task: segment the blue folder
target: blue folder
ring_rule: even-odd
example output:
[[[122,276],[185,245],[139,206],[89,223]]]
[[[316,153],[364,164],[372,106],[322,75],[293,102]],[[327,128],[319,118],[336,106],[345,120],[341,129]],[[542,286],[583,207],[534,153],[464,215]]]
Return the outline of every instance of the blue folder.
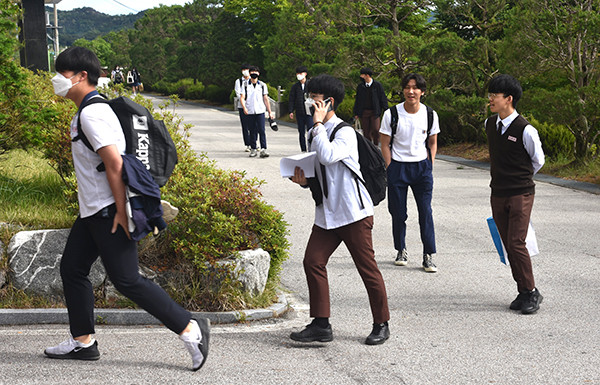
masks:
[[[488,225],[492,238],[494,244],[499,254],[500,260],[503,264],[507,265],[509,264],[505,250],[499,233],[493,217],[489,217],[487,220]]]

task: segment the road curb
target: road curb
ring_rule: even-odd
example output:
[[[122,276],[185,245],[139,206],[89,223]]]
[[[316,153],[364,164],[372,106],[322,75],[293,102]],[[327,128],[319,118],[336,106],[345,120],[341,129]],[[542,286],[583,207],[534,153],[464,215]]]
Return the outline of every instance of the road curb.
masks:
[[[278,302],[264,309],[252,309],[236,311],[214,312],[192,312],[193,318],[207,318],[214,324],[228,324],[249,321],[255,321],[280,317],[290,309],[289,301],[284,293],[278,293]],[[0,309],[0,325],[25,325],[48,324],[68,324],[68,316],[66,308],[60,308],[42,309]],[[159,325],[162,323],[144,310],[130,309],[95,309],[96,323],[100,325]]]
[[[548,175],[541,173],[539,173],[534,176],[534,180],[572,189],[576,190],[583,191],[597,195],[600,195],[600,186],[592,183],[582,182],[565,179]],[[489,163],[461,158],[453,156],[437,154],[435,159],[438,159],[455,163],[470,167],[488,170],[490,169]]]

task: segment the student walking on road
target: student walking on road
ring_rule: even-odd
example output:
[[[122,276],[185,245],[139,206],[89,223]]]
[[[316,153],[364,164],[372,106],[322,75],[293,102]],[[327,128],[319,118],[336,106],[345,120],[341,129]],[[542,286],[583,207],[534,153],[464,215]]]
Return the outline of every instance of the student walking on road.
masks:
[[[382,275],[376,263],[372,239],[373,215],[374,210],[371,198],[365,186],[355,180],[352,169],[357,175],[361,175],[358,160],[358,147],[356,134],[353,128],[336,116],[335,111],[344,99],[344,86],[339,80],[328,75],[319,75],[311,80],[307,88],[314,107],[313,119],[315,123],[309,134],[309,151],[316,151],[315,178],[306,178],[303,170],[297,166],[292,181],[304,187],[309,187],[316,202],[315,220],[305,253],[303,262],[309,288],[310,314],[314,320],[301,331],[291,333],[290,339],[301,342],[328,342],[333,340],[332,328],[329,322],[330,308],[329,285],[327,275],[327,265],[329,258],[342,242],[346,245],[357,268],[367,290],[373,319],[373,329],[364,342],[369,345],[383,344],[390,336],[388,321],[390,317],[385,286]],[[341,126],[331,141],[331,136],[337,126]]]
[[[408,187],[412,189],[418,210],[421,240],[423,244],[423,267],[426,272],[437,273],[437,268],[433,262],[433,256],[436,252],[434,225],[431,205],[433,188],[433,179],[432,170],[437,150],[437,135],[440,131],[437,113],[420,102],[426,90],[426,83],[421,75],[412,73],[405,76],[402,81],[403,93],[405,101],[389,109],[384,114],[380,130],[382,154],[387,165],[388,197],[388,208],[392,217],[392,226],[394,246],[397,251],[395,264],[401,266],[408,265],[408,254],[406,244],[407,197]]]
[[[306,143],[306,132],[313,126],[312,116],[306,113],[305,109],[306,93],[305,89],[308,81],[307,77],[308,75],[308,69],[304,66],[300,66],[296,68],[296,76],[298,81],[291,87],[289,98],[289,109],[290,113],[289,115],[290,119],[296,119],[299,136],[299,142],[302,153],[307,151]]]
[[[236,106],[238,110],[242,129],[242,133],[244,144],[246,148],[246,152],[251,152],[251,138],[249,126],[249,119],[244,111],[241,103],[241,99],[242,89],[247,86],[250,80],[249,65],[244,63],[241,67],[241,72],[242,76],[235,81],[234,86],[234,90],[236,94],[237,101]]]
[[[250,157],[257,157],[256,140],[260,136],[260,157],[265,158],[269,156],[267,149],[267,144],[265,128],[265,112],[268,112],[270,118],[274,120],[275,116],[272,112],[268,98],[268,90],[267,85],[259,80],[260,71],[258,67],[252,66],[250,69],[250,81],[242,87],[241,94],[241,102],[244,114],[247,116],[250,134],[251,144]]]
[[[198,370],[203,366],[207,358],[209,346],[209,322],[205,319],[197,320],[191,319],[191,314],[173,301],[163,289],[139,274],[137,244],[130,236],[126,211],[126,194],[122,174],[125,139],[118,118],[108,104],[96,103],[79,110],[71,122],[71,138],[78,138],[78,119],[81,129],[95,151],[91,151],[81,140],[72,141],[72,153],[78,188],[79,214],[71,229],[60,264],[60,269],[69,319],[71,337],[57,346],[49,347],[44,352],[48,357],[60,359],[95,360],[100,358],[97,342],[94,337],[94,298],[93,289],[88,277],[92,265],[99,256],[111,281],[120,292],[158,319],[173,332],[177,333],[192,357],[192,370]],[[72,100],[79,107],[90,99],[100,97],[95,88],[100,74],[100,63],[94,52],[82,47],[71,47],[61,53],[56,60],[57,75],[52,79],[55,94]],[[106,172],[100,172],[96,168],[100,163],[104,163]]]

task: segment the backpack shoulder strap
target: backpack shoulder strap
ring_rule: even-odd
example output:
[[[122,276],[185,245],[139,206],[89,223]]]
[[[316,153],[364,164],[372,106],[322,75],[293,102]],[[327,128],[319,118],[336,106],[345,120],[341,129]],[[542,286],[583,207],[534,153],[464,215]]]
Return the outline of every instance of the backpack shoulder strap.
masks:
[[[427,134],[425,140],[425,145],[427,150],[428,156],[431,160],[431,151],[428,144],[432,126],[433,124],[433,110],[430,106],[426,106],[427,114]]]
[[[390,148],[392,148],[395,134],[397,130],[398,122],[399,118],[397,108],[397,106],[391,106],[393,107],[389,108],[391,115],[391,120],[390,127],[391,131]]]
[[[343,121],[337,125],[332,132],[329,139],[330,141],[330,142],[334,140],[335,134],[342,128],[346,126],[352,127],[352,126],[344,121]]]
[[[433,110],[431,107],[427,106],[426,105],[427,115],[427,138],[428,138],[431,132],[432,127],[433,123]]]
[[[72,140],[72,142],[77,142],[75,141],[81,140],[88,149],[95,151],[86,136],[82,128],[80,119],[82,110],[89,105],[99,103],[104,103],[109,104],[108,100],[103,97],[93,97],[89,99],[80,105],[78,112],[77,127],[77,134]]]

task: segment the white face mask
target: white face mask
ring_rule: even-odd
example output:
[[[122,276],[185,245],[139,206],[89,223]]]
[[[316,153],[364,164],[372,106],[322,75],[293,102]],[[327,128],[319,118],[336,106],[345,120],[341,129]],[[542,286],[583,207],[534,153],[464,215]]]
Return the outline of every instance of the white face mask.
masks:
[[[56,76],[51,79],[53,86],[55,94],[62,97],[66,96],[68,92],[74,85],[79,84],[79,81],[73,84],[70,79],[76,75],[76,74],[69,78],[64,77],[62,74],[58,73]]]
[[[303,74],[297,74],[297,80],[300,81],[304,79],[305,77],[305,75]]]
[[[249,75],[249,70],[242,70],[242,74],[244,77],[248,77]]]

